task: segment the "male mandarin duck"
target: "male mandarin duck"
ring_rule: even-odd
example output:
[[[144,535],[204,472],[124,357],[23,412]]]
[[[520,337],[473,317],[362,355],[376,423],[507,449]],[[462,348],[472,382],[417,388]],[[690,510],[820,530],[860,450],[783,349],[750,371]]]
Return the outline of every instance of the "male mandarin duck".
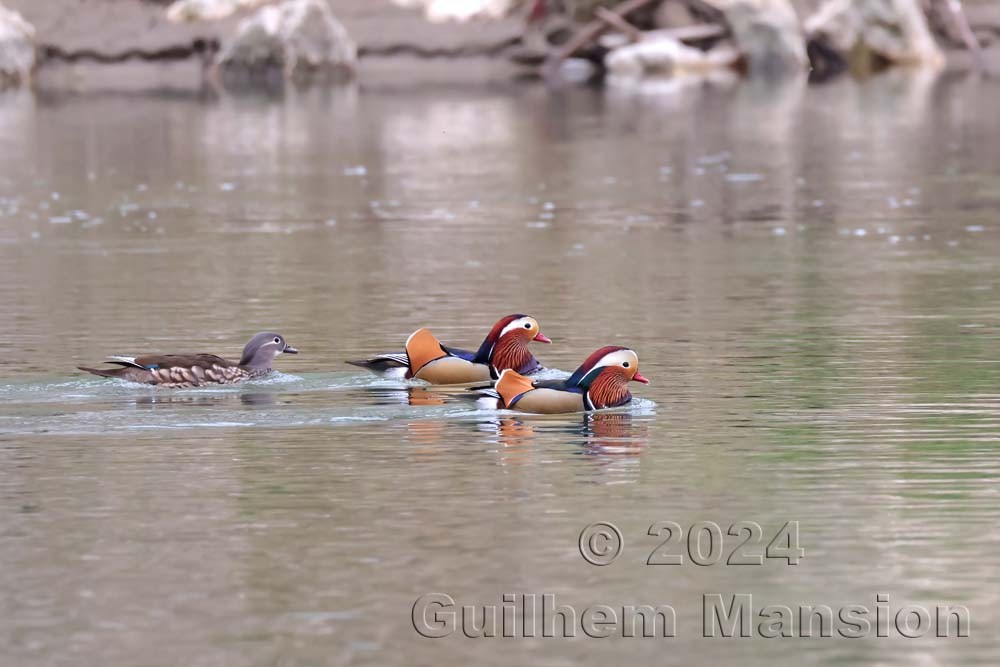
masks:
[[[211,354],[187,354],[147,355],[136,357],[114,356],[108,358],[106,363],[118,364],[121,368],[107,369],[77,368],[96,375],[139,383],[176,388],[193,387],[212,384],[232,384],[262,377],[272,372],[272,364],[277,356],[283,354],[297,354],[299,350],[287,344],[282,335],[271,332],[263,332],[255,335],[245,346],[240,360],[236,362]]]
[[[522,374],[530,374],[544,369],[527,347],[530,341],[550,343],[550,339],[540,332],[538,323],[534,318],[520,314],[512,314],[497,321],[476,352],[445,346],[426,328],[419,329],[409,336],[405,345],[405,352],[383,354],[364,360],[346,362],[384,376],[423,380],[433,384],[461,384],[496,379],[505,369],[512,369]]]
[[[618,407],[628,404],[633,399],[627,385],[632,380],[648,385],[649,381],[638,372],[638,357],[633,350],[618,346],[605,346],[596,351],[568,378],[560,380],[533,381],[513,370],[504,370],[493,388],[485,393],[499,397],[499,407],[535,413],[552,414],[578,412]]]

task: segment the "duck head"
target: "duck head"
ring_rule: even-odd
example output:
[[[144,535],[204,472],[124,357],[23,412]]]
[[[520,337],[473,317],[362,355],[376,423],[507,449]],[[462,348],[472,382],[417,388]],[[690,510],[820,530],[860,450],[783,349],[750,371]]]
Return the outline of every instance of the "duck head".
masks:
[[[483,342],[476,355],[476,361],[488,364],[495,378],[504,370],[510,368],[520,373],[529,373],[541,367],[529,350],[528,344],[533,341],[544,343],[551,343],[550,339],[541,333],[538,322],[532,317],[521,314],[513,314],[500,319],[493,327]]]
[[[615,406],[628,402],[632,397],[628,389],[628,383],[633,380],[647,385],[650,381],[640,373],[638,368],[639,362],[637,354],[631,349],[619,346],[605,346],[592,353],[567,381],[568,385],[578,387],[584,390],[593,408],[599,408]]]
[[[240,361],[240,365],[256,369],[269,369],[277,356],[284,353],[297,354],[298,350],[287,343],[282,335],[272,332],[262,332],[255,335],[245,346]]]

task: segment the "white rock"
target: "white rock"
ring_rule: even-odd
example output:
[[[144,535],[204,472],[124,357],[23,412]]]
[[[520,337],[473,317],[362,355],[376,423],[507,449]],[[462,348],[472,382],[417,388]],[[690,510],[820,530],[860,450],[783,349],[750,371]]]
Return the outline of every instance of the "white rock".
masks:
[[[923,10],[918,0],[866,0],[862,4],[866,11],[864,18],[865,32],[865,40],[872,49],[889,60],[901,64],[912,64],[923,63],[937,65],[943,63],[944,58],[931,33]]]
[[[500,18],[509,13],[513,5],[513,0],[392,0],[396,5],[404,7],[419,8],[423,10],[426,17],[433,22],[456,21],[466,21],[476,18]]]
[[[280,67],[289,78],[322,70],[335,70],[352,71],[357,61],[357,47],[341,23],[336,19],[326,0],[287,0],[277,5],[263,7],[240,23],[235,36],[223,49],[218,62],[223,68],[257,71]]]
[[[839,53],[846,56],[859,40],[861,32],[861,13],[855,10],[854,0],[827,0],[811,15],[804,21],[804,29],[809,38],[822,38],[826,44]]]
[[[919,0],[827,0],[805,21],[805,29],[810,38],[821,39],[847,61],[853,49],[860,45],[891,62],[899,64],[923,64],[936,66],[943,63],[944,58],[929,29],[924,11]]]
[[[559,64],[558,74],[561,79],[568,82],[579,83],[583,83],[594,77],[597,73],[597,67],[589,60],[578,58],[568,58]]]
[[[10,84],[16,85],[30,80],[35,64],[35,30],[33,26],[23,19],[21,15],[0,5],[0,88]]]
[[[701,73],[717,68],[733,65],[738,55],[726,49],[715,49],[707,53],[695,48],[686,46],[674,38],[656,31],[645,33],[641,41],[614,49],[605,56],[604,64],[611,75],[640,77],[648,74],[679,75],[690,73]]]
[[[272,0],[176,0],[167,9],[167,18],[174,22],[208,21],[222,19],[241,11],[253,9]]]
[[[712,4],[722,10],[732,30],[738,48],[746,60],[751,74],[792,72],[804,70],[808,65],[805,39],[798,17],[790,0],[718,0]]]

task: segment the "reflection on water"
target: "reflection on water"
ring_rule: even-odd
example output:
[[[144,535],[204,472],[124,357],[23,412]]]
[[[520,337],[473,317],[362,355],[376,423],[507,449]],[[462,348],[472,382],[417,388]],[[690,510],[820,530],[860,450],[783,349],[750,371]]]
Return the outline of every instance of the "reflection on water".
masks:
[[[581,452],[596,456],[605,455],[638,456],[648,445],[648,421],[655,413],[650,410],[644,414],[637,415],[630,412],[617,411],[575,415],[545,416],[522,414],[511,415],[506,410],[482,422],[480,429],[486,433],[495,432],[498,445],[508,450],[515,450],[525,447],[531,447],[538,441],[557,437],[565,442],[578,444]]]
[[[158,406],[219,406],[220,404],[237,402],[245,406],[273,406],[277,404],[278,398],[275,393],[264,393],[214,394],[181,395],[163,393],[136,396],[134,400],[136,406],[148,407],[153,410]]]
[[[413,601],[439,590],[471,604],[494,602],[506,591],[552,593],[576,605],[673,604],[679,616],[676,640],[505,641],[503,662],[548,665],[660,660],[667,649],[683,663],[992,664],[999,597],[990,582],[997,569],[1000,288],[997,163],[1000,91],[994,83],[893,73],[861,83],[760,85],[711,79],[696,86],[592,89],[342,89],[240,97],[0,95],[0,348],[0,630],[12,664],[135,664],[155,655],[172,664],[495,664],[499,654],[489,641],[419,640],[409,623]],[[628,411],[547,417],[485,410],[457,389],[403,385],[344,368],[343,360],[394,348],[419,324],[456,345],[474,346],[499,314],[531,312],[557,344],[535,351],[549,368],[570,370],[601,344],[628,344],[653,382]],[[974,625],[971,638],[721,642],[699,637],[702,594],[751,592],[765,604],[869,604],[879,592],[905,603],[968,605]],[[106,382],[72,371],[107,355],[205,350],[235,356],[250,332],[272,328],[287,333],[303,351],[269,380],[244,386],[171,391]],[[799,521],[806,555],[800,565],[647,567],[655,521],[757,522],[771,535],[787,521]],[[576,550],[581,529],[596,521],[614,521],[626,538],[622,559],[603,569],[587,565]]]

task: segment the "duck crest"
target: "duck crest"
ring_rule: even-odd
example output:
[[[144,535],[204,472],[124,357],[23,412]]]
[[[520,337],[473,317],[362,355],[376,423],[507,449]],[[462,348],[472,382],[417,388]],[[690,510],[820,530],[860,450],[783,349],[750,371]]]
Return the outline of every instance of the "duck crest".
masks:
[[[600,369],[595,369],[595,366],[607,355],[619,351],[629,349],[622,346],[606,346],[597,350],[589,356],[567,380],[567,384],[576,387],[588,388],[591,384],[600,374]]]
[[[501,333],[506,326],[515,320],[526,316],[522,314],[513,314],[500,319],[492,328],[484,340],[476,353],[474,361],[480,363],[489,364],[493,355],[493,351],[500,337]]]

